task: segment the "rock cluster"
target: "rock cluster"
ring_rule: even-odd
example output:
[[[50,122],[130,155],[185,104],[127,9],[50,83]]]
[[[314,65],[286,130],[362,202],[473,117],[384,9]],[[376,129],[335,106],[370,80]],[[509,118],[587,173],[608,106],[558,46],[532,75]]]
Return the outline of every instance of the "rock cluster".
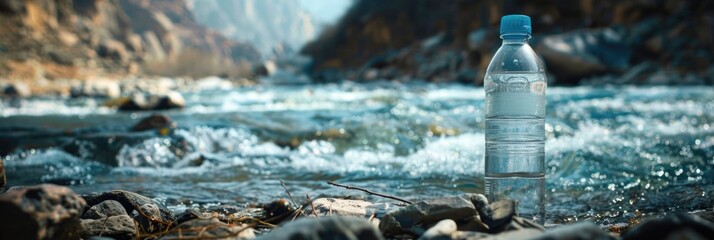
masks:
[[[694,215],[677,213],[661,218],[651,219],[633,227],[620,236],[603,230],[593,223],[585,222],[548,229],[530,221],[516,216],[514,201],[506,200],[489,203],[482,194],[468,194],[423,200],[406,206],[392,207],[384,203],[375,204],[364,201],[329,198],[319,198],[303,206],[312,205],[304,210],[293,208],[287,200],[282,199],[266,205],[262,216],[245,215],[240,207],[225,205],[208,208],[203,214],[191,208],[179,214],[175,214],[160,203],[136,193],[125,191],[113,191],[79,196],[68,188],[54,185],[40,185],[28,187],[17,187],[0,195],[0,238],[5,239],[181,239],[399,239],[445,240],[556,239],[706,239],[714,235],[714,223]]]

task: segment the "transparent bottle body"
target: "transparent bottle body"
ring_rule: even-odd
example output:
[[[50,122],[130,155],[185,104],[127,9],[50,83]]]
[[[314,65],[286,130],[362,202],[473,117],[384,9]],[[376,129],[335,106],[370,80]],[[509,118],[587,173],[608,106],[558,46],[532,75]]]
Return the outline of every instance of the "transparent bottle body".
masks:
[[[484,81],[484,87],[486,94],[486,116],[485,183],[485,192],[488,199],[492,201],[511,199],[517,202],[517,214],[544,224],[545,216],[545,165],[544,142],[545,138],[544,125],[547,82],[543,65],[527,42],[529,35],[501,36],[505,40],[489,64]]]

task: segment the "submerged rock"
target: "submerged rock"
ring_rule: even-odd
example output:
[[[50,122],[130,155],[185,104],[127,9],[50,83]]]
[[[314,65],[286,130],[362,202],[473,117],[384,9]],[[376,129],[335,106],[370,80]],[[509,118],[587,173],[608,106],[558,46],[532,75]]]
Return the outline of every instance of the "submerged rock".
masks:
[[[48,184],[14,189],[0,195],[0,239],[79,239],[79,232],[81,228],[79,217],[83,210],[86,204],[84,200],[67,187],[59,186]]]
[[[143,232],[154,233],[167,230],[171,226],[175,219],[175,217],[170,210],[147,197],[132,192],[117,190],[113,191],[100,193],[95,193],[81,196],[86,200],[88,206],[93,206],[108,200],[113,200],[119,202],[124,208],[126,212],[131,214],[134,219],[138,222],[140,228]]]
[[[257,239],[313,239],[317,240],[322,239],[344,239],[348,240],[369,239],[384,239],[376,227],[365,219],[361,218],[346,216],[329,216],[317,218],[304,218],[291,222],[285,224],[268,234]]]
[[[92,236],[100,236],[108,237],[119,240],[125,240],[134,239],[138,235],[136,231],[137,227],[133,219],[127,215],[119,215],[115,216],[111,216],[100,219],[83,219],[81,222],[82,230],[81,234],[84,239],[88,238]]]
[[[0,193],[4,192],[5,191],[6,183],[6,175],[5,170],[3,165],[3,161],[4,160],[0,159]]]
[[[122,205],[118,201],[112,200],[106,200],[96,205],[92,206],[82,215],[82,219],[103,219],[108,217],[124,215],[128,215],[126,211]]]
[[[489,227],[480,220],[476,205],[482,205],[482,203],[474,204],[473,199],[482,199],[473,194],[467,194],[460,196],[448,197],[417,202],[408,206],[387,213],[382,219],[379,225],[380,230],[387,236],[391,236],[407,234],[414,236],[421,236],[428,228],[442,220],[447,219],[453,219],[457,224],[459,230],[478,231],[486,231]]]
[[[148,117],[142,119],[137,123],[131,127],[131,131],[143,131],[155,129],[159,130],[164,129],[169,129],[176,128],[176,124],[169,116],[160,114],[155,114]]]
[[[662,218],[649,220],[629,230],[622,236],[623,240],[646,239],[703,239],[710,239],[714,234],[714,223],[705,220],[697,216],[684,213],[675,213],[675,214]]]
[[[253,229],[247,226],[243,225],[226,224],[214,218],[212,219],[196,219],[187,221],[182,223],[159,239],[252,239],[256,237]]]

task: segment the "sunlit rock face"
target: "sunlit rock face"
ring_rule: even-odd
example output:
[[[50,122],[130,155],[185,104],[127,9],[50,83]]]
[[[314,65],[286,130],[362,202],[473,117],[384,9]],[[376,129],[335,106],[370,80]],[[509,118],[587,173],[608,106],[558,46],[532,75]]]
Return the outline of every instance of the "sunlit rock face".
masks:
[[[250,0],[238,1],[196,1],[190,0],[189,2],[197,22],[217,30],[231,38],[252,43],[263,53],[271,53],[277,47],[297,49],[316,35],[316,27],[310,15],[303,10],[297,0],[280,1],[278,5],[273,1]]]

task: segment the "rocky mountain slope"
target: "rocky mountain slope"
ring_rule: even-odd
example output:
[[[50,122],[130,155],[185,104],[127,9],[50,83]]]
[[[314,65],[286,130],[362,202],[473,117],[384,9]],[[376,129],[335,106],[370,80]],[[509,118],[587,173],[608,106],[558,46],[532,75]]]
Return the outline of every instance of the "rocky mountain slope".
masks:
[[[581,82],[646,84],[651,83],[698,84],[714,82],[714,68],[709,64],[714,58],[714,4],[706,1],[642,0],[618,1],[614,0],[596,1],[587,0],[521,1],[477,0],[412,1],[406,0],[385,1],[373,0],[358,0],[335,27],[326,31],[315,41],[305,46],[301,51],[313,58],[312,74],[317,80],[330,81],[345,79],[361,80],[384,79],[422,79],[430,81],[459,81],[480,83],[490,59],[500,44],[498,29],[501,15],[517,13],[531,15],[534,32],[531,44],[545,61],[550,73],[550,79],[559,84],[576,84]]]
[[[251,42],[264,54],[271,53],[276,46],[281,45],[285,48],[297,49],[309,40],[313,38],[316,33],[315,24],[311,18],[301,7],[297,0],[266,1],[260,0],[242,0],[238,1],[230,0],[200,1],[190,0],[189,4],[198,22],[219,31],[228,37],[245,42]]]
[[[33,0],[7,0],[0,3],[0,77],[14,81],[45,79],[80,79],[113,78],[144,73],[160,75],[233,75],[240,68],[234,66],[258,60],[260,56],[252,46],[227,39],[220,34],[196,23],[183,1],[141,0],[96,0],[92,1],[66,0],[47,1]]]

